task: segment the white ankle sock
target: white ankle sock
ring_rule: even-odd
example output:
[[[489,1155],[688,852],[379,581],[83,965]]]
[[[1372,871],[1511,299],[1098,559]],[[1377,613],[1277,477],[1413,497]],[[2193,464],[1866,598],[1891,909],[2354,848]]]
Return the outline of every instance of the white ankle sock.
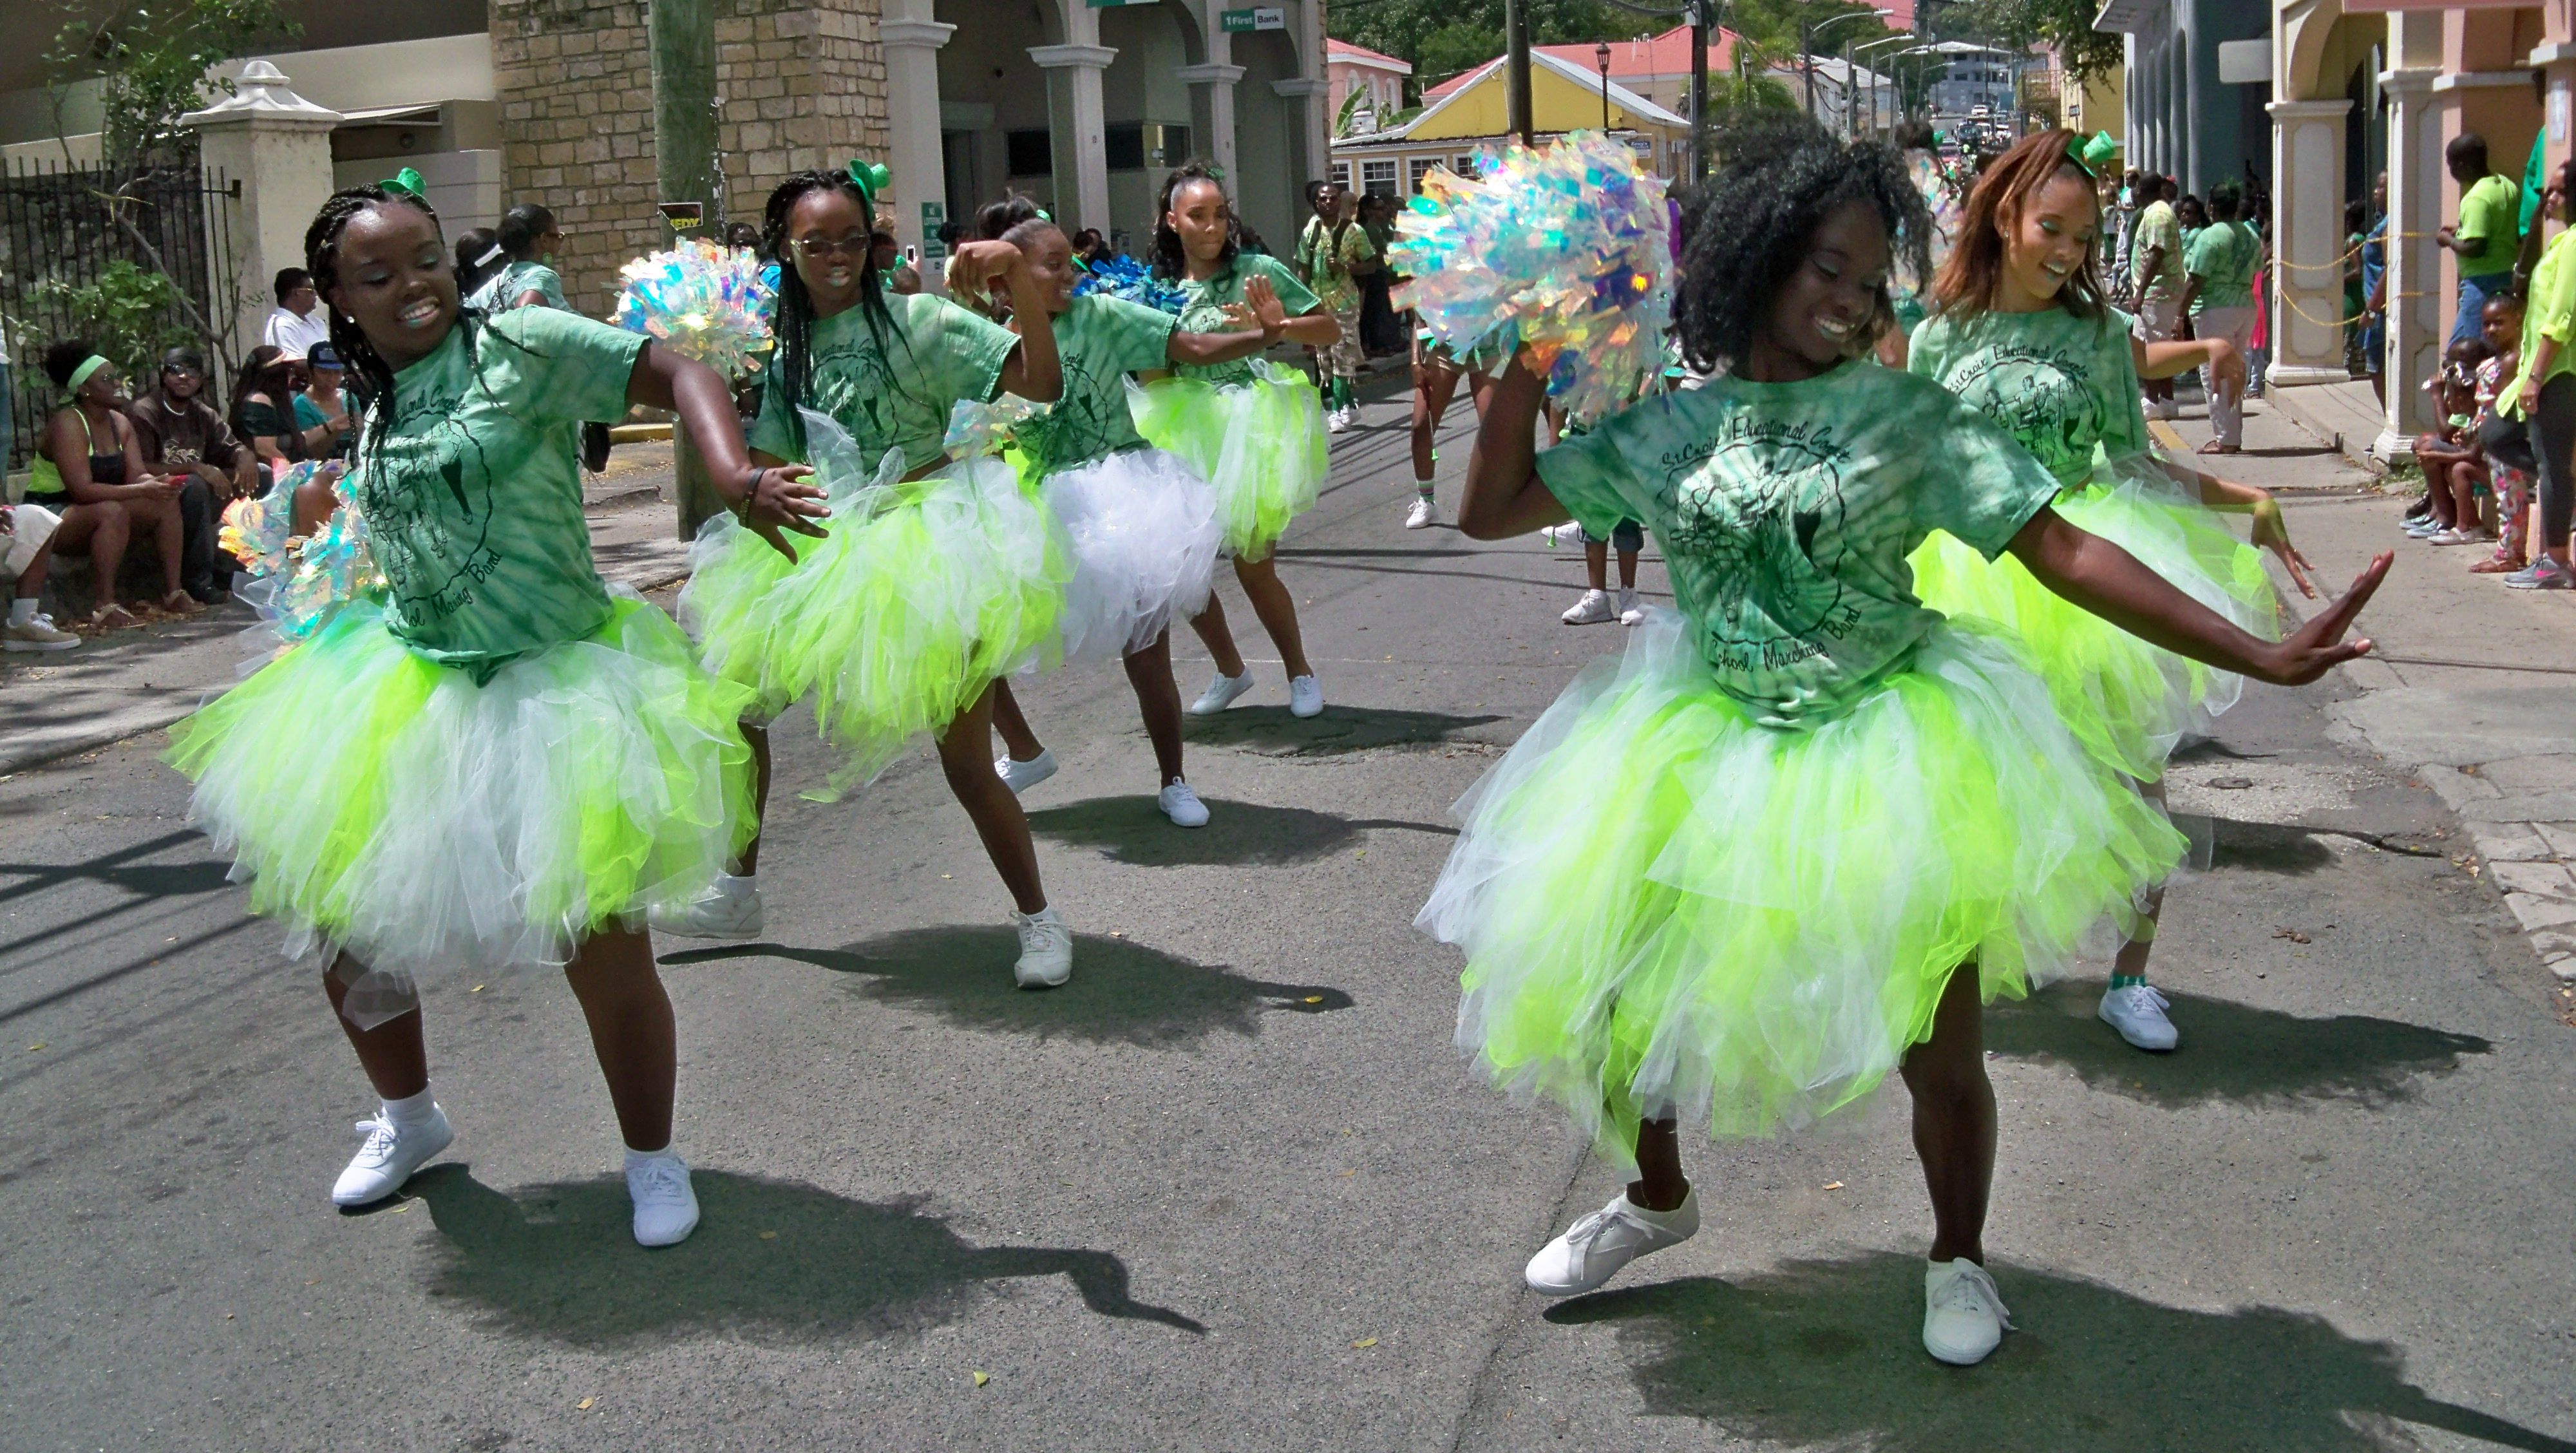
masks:
[[[644,1151],[629,1147],[625,1148],[625,1168],[630,1172],[643,1164],[657,1159],[670,1158],[674,1153],[674,1146],[670,1143],[658,1150]]]
[[[384,1117],[398,1127],[416,1126],[427,1122],[435,1108],[432,1087],[425,1085],[421,1091],[410,1097],[383,1100],[382,1105]]]
[[[9,624],[20,626],[31,624],[36,616],[39,602],[37,597],[18,597],[13,599],[9,613]]]

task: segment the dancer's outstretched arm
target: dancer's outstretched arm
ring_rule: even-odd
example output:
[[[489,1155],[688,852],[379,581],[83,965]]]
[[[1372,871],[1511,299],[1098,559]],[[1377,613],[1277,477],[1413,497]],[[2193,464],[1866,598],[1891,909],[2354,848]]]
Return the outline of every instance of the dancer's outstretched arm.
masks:
[[[728,505],[744,514],[748,525],[787,558],[796,558],[782,531],[822,535],[814,520],[827,514],[822,491],[805,481],[812,471],[804,465],[757,466],[749,459],[729,384],[714,371],[675,352],[648,344],[640,352],[628,385],[629,403],[676,411],[706,463],[711,480]]]
[[[1505,368],[1484,402],[1484,410],[1469,462],[1459,516],[1459,530],[1475,540],[1497,540],[1525,534],[1572,518],[1536,474],[1534,429],[1544,402],[1545,384],[1517,355]]]
[[[2353,620],[2381,583],[2393,560],[2393,553],[2381,553],[2356,579],[2352,588],[2299,630],[2276,644],[2252,636],[2154,573],[2119,546],[2065,522],[2053,509],[2043,508],[2018,532],[2009,548],[2022,564],[2059,595],[2145,640],[2204,663],[2277,684],[2298,685],[2316,680],[2332,667],[2370,651],[2369,639],[2343,640]]]

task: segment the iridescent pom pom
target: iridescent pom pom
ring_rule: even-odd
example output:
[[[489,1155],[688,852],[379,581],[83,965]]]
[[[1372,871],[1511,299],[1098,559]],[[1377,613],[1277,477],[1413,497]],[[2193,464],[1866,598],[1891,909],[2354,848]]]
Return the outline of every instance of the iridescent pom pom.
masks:
[[[1118,255],[1096,265],[1086,265],[1086,271],[1075,287],[1075,296],[1101,293],[1177,315],[1184,310],[1186,296],[1176,284],[1154,277],[1146,265],[1124,255]]]
[[[621,271],[625,283],[611,321],[617,326],[646,335],[677,353],[735,378],[758,373],[772,345],[771,320],[776,292],[755,254],[692,238],[669,250],[630,261]]]
[[[990,404],[961,398],[954,404],[943,442],[946,455],[955,461],[1000,454],[1010,443],[1013,429],[1030,418],[1044,412],[1045,406],[1032,403],[1013,394],[1001,393]]]
[[[1472,182],[1436,168],[1399,218],[1389,265],[1408,279],[1392,300],[1397,309],[1412,308],[1432,338],[1463,359],[1497,346],[1528,345],[1553,400],[1579,417],[1595,417],[1626,405],[1662,366],[1663,333],[1670,319],[1673,275],[1672,234],[1663,180],[1641,172],[1631,148],[1598,132],[1574,132],[1541,148],[1480,149]]]
[[[316,462],[294,464],[265,494],[238,500],[224,507],[217,545],[241,564],[245,572],[253,576],[281,575],[289,566],[294,492],[317,468]]]
[[[290,642],[306,639],[343,604],[356,596],[380,590],[385,582],[372,557],[364,515],[344,487],[340,489],[340,506],[318,530],[297,548],[295,566],[274,598],[278,611],[275,629]]]

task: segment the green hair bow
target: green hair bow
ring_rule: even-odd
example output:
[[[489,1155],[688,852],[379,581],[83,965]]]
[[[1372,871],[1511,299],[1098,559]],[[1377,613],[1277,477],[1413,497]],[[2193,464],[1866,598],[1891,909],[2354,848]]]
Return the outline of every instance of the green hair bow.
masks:
[[[891,172],[883,163],[871,163],[859,158],[853,158],[848,165],[847,174],[869,205],[873,206],[881,193],[891,185]]]
[[[381,189],[389,193],[425,201],[425,180],[415,168],[405,166],[394,177],[383,180],[378,184]]]
[[[2102,169],[2118,156],[2122,148],[2119,141],[2104,130],[2087,139],[2070,136],[2067,146],[2068,159],[2090,176],[2098,178],[2102,175]]]

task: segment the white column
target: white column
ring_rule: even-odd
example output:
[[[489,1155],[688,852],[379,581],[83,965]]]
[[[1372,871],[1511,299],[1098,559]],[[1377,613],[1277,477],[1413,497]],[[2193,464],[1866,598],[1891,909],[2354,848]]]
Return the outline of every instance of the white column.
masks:
[[[1180,68],[1174,74],[1185,84],[1207,86],[1207,114],[1210,133],[1201,150],[1225,175],[1228,194],[1239,196],[1241,184],[1236,175],[1237,150],[1234,87],[1246,73],[1244,67],[1218,62]]]
[[[878,27],[887,69],[891,154],[887,163],[892,171],[896,234],[902,244],[922,248],[924,287],[937,290],[942,276],[941,259],[934,256],[936,223],[926,215],[926,208],[937,208],[941,220],[948,214],[937,56],[957,27],[932,19],[933,0],[886,0],[886,15]]]
[[[2440,69],[2420,66],[2387,70],[2378,78],[2390,101],[2388,215],[2384,245],[2386,310],[2382,365],[2386,399],[2386,425],[2372,452],[2383,460],[2408,449],[2414,436],[2432,426],[2432,412],[2419,384],[2437,369],[2449,322],[2440,305],[2441,254],[2429,237],[2444,221],[2443,109],[2432,90]]]
[[[1294,179],[1302,210],[1303,186],[1306,181],[1323,179],[1332,160],[1329,150],[1328,129],[1324,112],[1329,84],[1320,78],[1300,77],[1272,82],[1270,86],[1276,95],[1295,104],[1301,111],[1300,121],[1291,129],[1298,142],[1297,164],[1301,165],[1304,174]]]
[[[1105,159],[1105,107],[1102,74],[1116,56],[1114,48],[1084,43],[1028,48],[1032,60],[1049,71],[1050,120],[1053,142],[1057,221],[1070,229],[1093,227],[1105,233],[1111,229]],[[1068,195],[1068,172],[1073,183]]]
[[[239,197],[220,202],[234,254],[236,307],[233,337],[220,340],[228,360],[243,357],[255,343],[274,301],[270,283],[277,270],[305,265],[304,237],[316,212],[336,188],[329,136],[343,116],[306,100],[288,88],[288,78],[267,61],[253,60],[242,70],[236,95],[180,119],[199,134],[201,164],[240,185]],[[385,172],[398,170],[402,162],[389,159]]]
[[[2342,191],[2345,117],[2353,104],[2347,99],[2271,102],[2267,108],[2274,121],[2274,239],[2278,259],[2269,384],[2289,386],[2347,381],[2341,331],[2332,321],[2342,317],[2343,287],[2339,257],[2343,250]]]

